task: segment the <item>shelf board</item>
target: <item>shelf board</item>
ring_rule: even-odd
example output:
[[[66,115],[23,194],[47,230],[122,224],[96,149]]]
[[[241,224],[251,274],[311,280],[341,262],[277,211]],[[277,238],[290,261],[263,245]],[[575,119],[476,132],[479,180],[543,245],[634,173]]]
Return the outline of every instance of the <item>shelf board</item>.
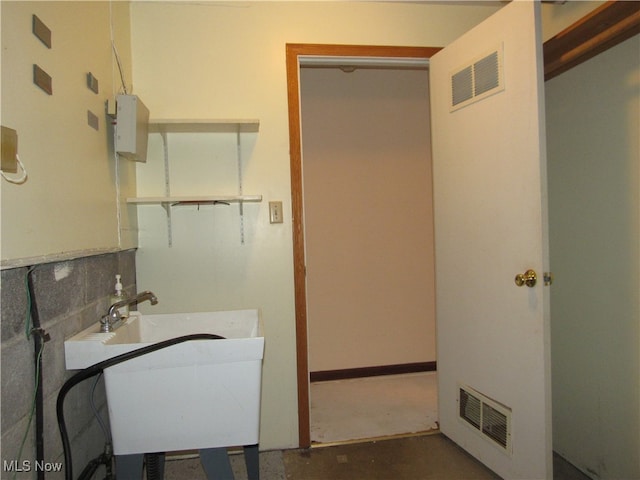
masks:
[[[260,123],[258,119],[150,119],[149,124],[149,133],[227,133],[231,132],[252,133],[258,132]]]
[[[127,203],[134,204],[177,204],[181,203],[202,204],[216,202],[238,203],[241,202],[262,202],[262,195],[210,195],[208,196],[197,196],[143,197],[135,197],[127,198]]]

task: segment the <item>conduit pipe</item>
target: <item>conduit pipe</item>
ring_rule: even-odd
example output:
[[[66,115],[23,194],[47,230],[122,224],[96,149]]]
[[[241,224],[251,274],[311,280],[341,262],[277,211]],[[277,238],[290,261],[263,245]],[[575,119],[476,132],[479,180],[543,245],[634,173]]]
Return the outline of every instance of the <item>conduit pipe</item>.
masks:
[[[33,277],[34,265],[28,268],[27,278],[28,290],[28,297],[32,327],[29,333],[33,336],[34,346],[34,368],[35,394],[35,403],[36,421],[35,430],[36,460],[38,466],[44,464],[44,421],[43,388],[42,351],[45,342],[51,338],[47,335],[41,327],[35,294],[35,289]],[[45,473],[43,469],[37,469],[37,480],[45,480]]]

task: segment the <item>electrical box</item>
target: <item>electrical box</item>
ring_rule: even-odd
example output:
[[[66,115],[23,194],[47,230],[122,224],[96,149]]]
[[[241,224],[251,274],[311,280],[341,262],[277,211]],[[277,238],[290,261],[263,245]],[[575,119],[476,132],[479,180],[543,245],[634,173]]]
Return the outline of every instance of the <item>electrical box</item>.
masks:
[[[131,160],[141,162],[146,162],[147,152],[148,133],[149,111],[140,99],[134,95],[116,95],[116,125],[115,148],[117,153]]]

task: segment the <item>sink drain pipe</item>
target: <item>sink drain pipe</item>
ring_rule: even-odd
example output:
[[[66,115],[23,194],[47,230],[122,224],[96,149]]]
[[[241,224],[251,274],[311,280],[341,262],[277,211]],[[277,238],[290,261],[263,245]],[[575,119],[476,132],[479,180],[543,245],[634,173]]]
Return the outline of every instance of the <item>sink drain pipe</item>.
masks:
[[[57,399],[56,408],[58,424],[62,442],[64,456],[65,470],[65,480],[73,480],[73,470],[71,449],[65,422],[64,413],[64,400],[69,391],[77,384],[102,372],[107,368],[143,355],[181,343],[194,340],[213,340],[224,339],[225,337],[213,334],[191,334],[156,343],[152,345],[146,346],[111,358],[95,364],[80,371],[72,376],[64,383],[59,392]]]

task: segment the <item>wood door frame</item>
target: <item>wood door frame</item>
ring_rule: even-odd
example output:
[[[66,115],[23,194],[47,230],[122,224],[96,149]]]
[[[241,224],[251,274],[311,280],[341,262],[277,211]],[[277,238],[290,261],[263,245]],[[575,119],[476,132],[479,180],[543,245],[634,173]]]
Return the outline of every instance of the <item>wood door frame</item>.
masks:
[[[286,44],[286,59],[291,179],[295,305],[299,441],[299,447],[304,448],[310,447],[308,343],[306,297],[306,276],[304,238],[304,214],[303,210],[299,64],[299,56],[309,55],[335,57],[377,57],[392,58],[396,57],[428,59],[442,48],[436,47],[406,47],[316,44]],[[640,2],[608,1],[544,43],[545,81],[550,79],[635,35],[640,32]]]
[[[615,0],[606,2],[551,38],[543,43],[545,81],[550,79],[576,66],[630,38],[640,32],[640,2],[632,2]]]
[[[301,140],[299,56],[403,58],[428,59],[441,49],[437,47],[408,47],[340,45],[306,44],[286,44],[286,60],[289,122],[292,210],[295,303],[296,325],[296,344],[298,399],[299,447],[308,448],[311,444],[310,438],[308,344],[305,251],[304,234],[304,219],[302,173],[302,145]]]

